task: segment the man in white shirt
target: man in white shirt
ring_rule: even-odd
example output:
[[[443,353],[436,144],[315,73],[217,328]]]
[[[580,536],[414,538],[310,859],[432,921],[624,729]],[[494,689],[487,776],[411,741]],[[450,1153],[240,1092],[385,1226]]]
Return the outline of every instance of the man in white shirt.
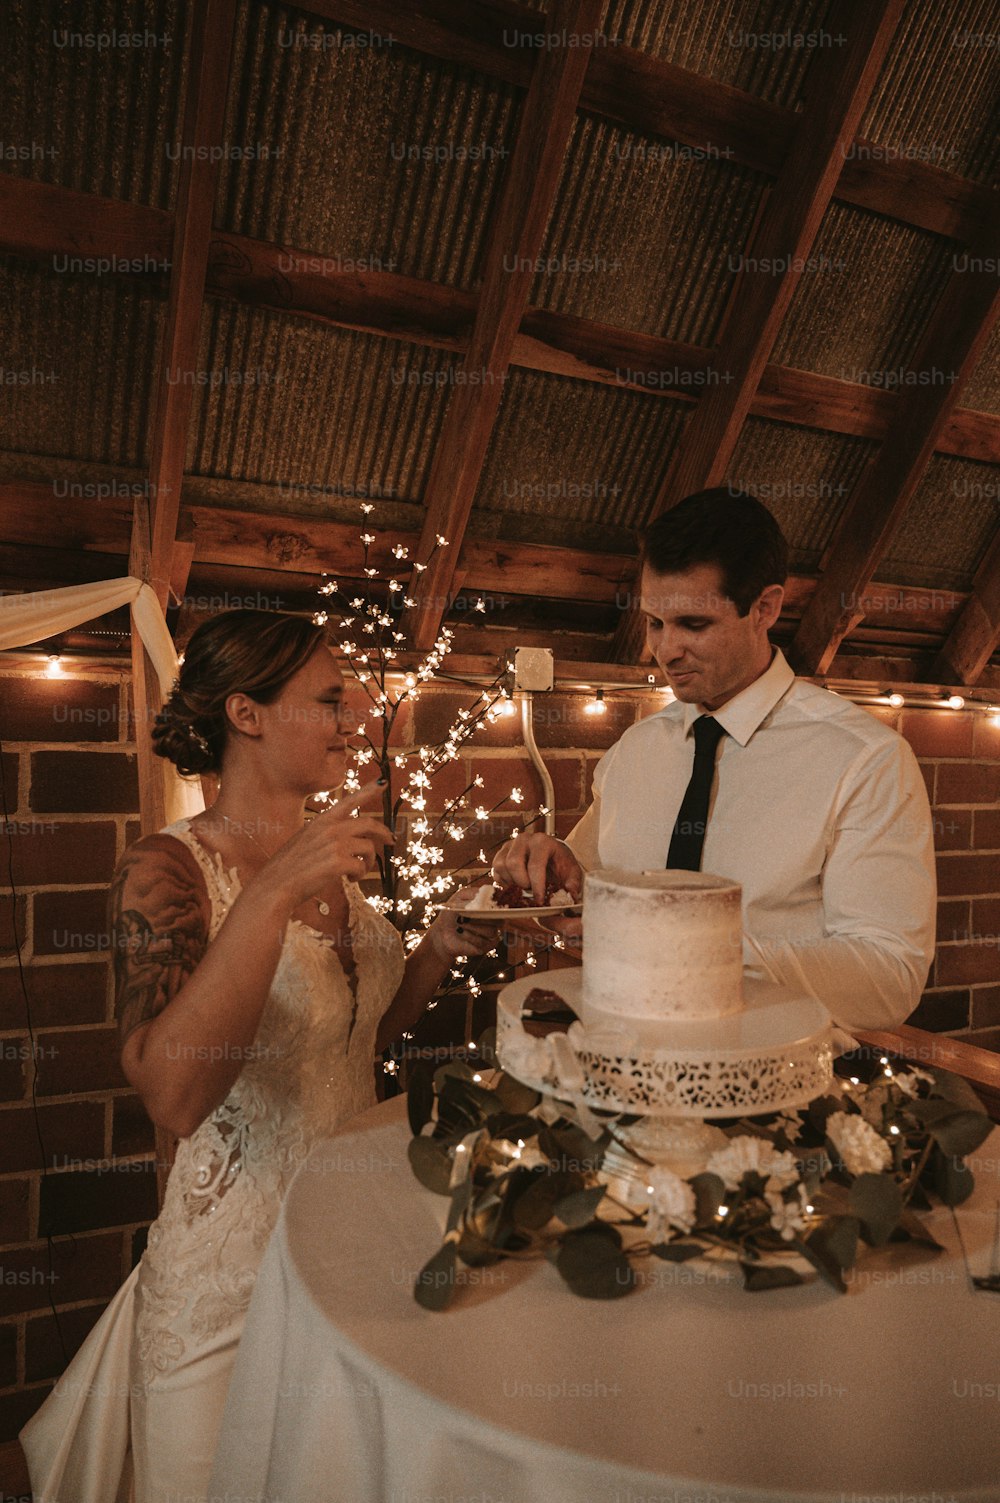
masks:
[[[691,495],[653,522],[644,539],[640,597],[649,647],[677,699],[666,708],[630,728],[602,759],[594,775],[594,802],[564,843],[542,833],[520,837],[504,846],[493,863],[496,880],[530,886],[540,902],[548,881],[579,894],[585,870],[614,865],[638,871],[687,864],[742,883],[746,969],[819,999],[845,1028],[892,1028],[903,1022],[919,1001],[933,955],[936,891],[931,810],[913,751],[901,737],[851,702],[796,677],[767,634],[780,612],[787,572],[787,544],[772,514],[752,497],[720,488]],[[722,728],[717,754],[709,741],[702,783],[709,810],[693,831],[677,816],[692,809],[695,722],[709,714]],[[558,925],[571,942],[581,933],[579,919]]]

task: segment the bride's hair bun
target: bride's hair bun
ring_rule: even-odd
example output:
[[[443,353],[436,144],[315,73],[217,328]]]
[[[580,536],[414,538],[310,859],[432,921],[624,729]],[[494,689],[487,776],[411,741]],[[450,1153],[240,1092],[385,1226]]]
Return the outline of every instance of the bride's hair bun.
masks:
[[[153,752],[170,760],[182,775],[193,775],[220,771],[228,733],[225,704],[230,695],[240,692],[261,703],[271,703],[326,637],[326,632],[308,617],[253,610],[233,610],[214,617],[195,629],[187,646],[178,679],[155,722],[152,734]]]

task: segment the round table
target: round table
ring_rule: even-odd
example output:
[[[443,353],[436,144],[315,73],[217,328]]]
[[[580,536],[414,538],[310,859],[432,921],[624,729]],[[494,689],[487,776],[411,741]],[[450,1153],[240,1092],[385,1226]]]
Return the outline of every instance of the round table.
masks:
[[[409,1171],[404,1103],[385,1103],[314,1149],[293,1183],[259,1274],[234,1372],[210,1492],[213,1503],[648,1503],[863,1503],[863,1499],[918,1503],[1000,1500],[1000,1295],[972,1292],[949,1211],[935,1210],[930,1226],[948,1251],[936,1254],[912,1246],[866,1254],[844,1297],[821,1282],[765,1293],[745,1294],[738,1278],[715,1266],[650,1262],[634,1295],[610,1303],[579,1300],[546,1262],[465,1270],[462,1290],[448,1313],[425,1312],[412,1298],[413,1280],[440,1243],[447,1201],[423,1189]],[[987,1272],[1000,1182],[1000,1129],[969,1159],[978,1176],[975,1196],[958,1212],[972,1272]]]

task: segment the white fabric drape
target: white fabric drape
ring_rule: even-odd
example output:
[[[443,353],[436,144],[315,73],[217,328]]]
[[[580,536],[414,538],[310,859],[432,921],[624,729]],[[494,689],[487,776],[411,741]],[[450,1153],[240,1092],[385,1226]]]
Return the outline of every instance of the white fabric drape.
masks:
[[[180,665],[156,593],[137,577],[127,577],[37,592],[0,597],[0,651],[33,644],[128,604],[134,631],[138,631],[153,663],[164,698],[170,693]],[[172,765],[164,761],[165,807],[168,822],[196,814],[205,807],[199,783],[183,780]],[[139,731],[148,735],[148,727]]]

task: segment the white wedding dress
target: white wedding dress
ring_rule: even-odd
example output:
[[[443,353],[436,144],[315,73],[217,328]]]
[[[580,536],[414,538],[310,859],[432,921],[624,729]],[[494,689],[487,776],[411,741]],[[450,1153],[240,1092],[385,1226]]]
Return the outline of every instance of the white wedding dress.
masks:
[[[366,900],[357,885],[345,879],[355,966],[349,980],[329,939],[296,919],[290,921],[254,1045],[227,1099],[178,1147],[159,1217],[150,1229],[146,1252],[86,1340],[46,1402],[21,1433],[37,1503],[200,1503],[205,1496],[232,1366],[258,1267],[289,1183],[312,1143],[375,1103],[374,1061],[377,1026],[400,984],[405,960],[398,932]],[[205,878],[212,909],[210,938],[214,938],[240,890],[238,875],[210,857],[185,818],[164,830],[190,848]]]

